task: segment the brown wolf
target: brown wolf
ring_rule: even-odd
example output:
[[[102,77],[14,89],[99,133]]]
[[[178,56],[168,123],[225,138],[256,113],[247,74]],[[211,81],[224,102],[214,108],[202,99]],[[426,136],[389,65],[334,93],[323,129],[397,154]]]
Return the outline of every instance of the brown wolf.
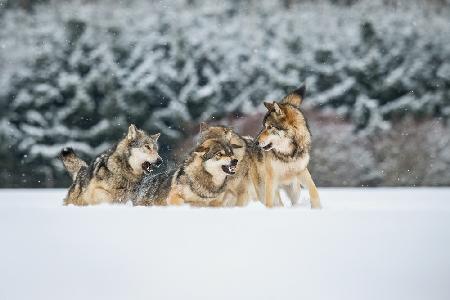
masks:
[[[239,162],[236,168],[236,174],[228,180],[223,199],[213,204],[223,206],[242,206],[246,205],[251,197],[257,198],[259,190],[255,190],[256,186],[260,185],[261,179],[258,173],[258,162],[262,162],[262,152],[251,137],[243,137],[236,133],[232,128],[218,125],[210,126],[205,123],[201,123],[200,130],[200,136],[199,143],[203,142],[209,139],[219,139],[231,147],[236,158]],[[261,172],[264,168],[260,168]]]
[[[272,207],[274,204],[274,198],[278,187],[284,186],[291,201],[294,205],[298,199],[300,188],[300,184],[307,187],[309,191],[311,204],[311,208],[320,208],[320,201],[317,189],[307,168],[310,159],[311,143],[311,134],[305,117],[300,108],[300,105],[304,98],[306,88],[304,85],[285,96],[280,102],[271,103],[267,102],[263,103],[268,110],[265,116],[263,122],[264,127],[256,139],[260,146],[264,151],[264,201],[267,207]]]
[[[151,136],[147,135],[144,131],[137,129],[134,125],[130,125],[127,134],[118,144],[101,154],[89,165],[88,165],[76,155],[72,148],[66,148],[61,151],[60,157],[65,167],[74,180],[64,201],[65,205],[71,204],[78,205],[86,205],[102,203],[117,203],[126,202],[131,193],[134,191],[135,186],[142,178],[145,173],[150,173],[154,168],[159,166],[162,162],[161,158],[158,154],[158,146],[157,141],[160,135],[159,133]]]
[[[139,205],[180,205],[186,203],[195,206],[209,206],[222,199],[225,192],[227,183],[230,177],[235,174],[238,161],[235,157],[231,146],[218,139],[208,139],[196,147],[180,166],[176,170],[169,172],[156,175],[152,179],[143,182],[148,185],[140,188],[145,190],[143,197],[142,197],[135,202]]]

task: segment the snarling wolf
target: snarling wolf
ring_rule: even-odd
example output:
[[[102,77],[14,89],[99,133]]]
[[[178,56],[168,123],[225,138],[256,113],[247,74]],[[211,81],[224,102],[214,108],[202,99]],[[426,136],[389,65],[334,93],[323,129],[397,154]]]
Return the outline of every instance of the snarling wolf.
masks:
[[[263,121],[264,127],[256,139],[259,145],[264,151],[264,201],[267,207],[272,207],[274,204],[274,197],[279,187],[284,186],[292,205],[296,203],[299,197],[300,189],[300,185],[306,186],[309,190],[311,205],[312,208],[320,208],[320,201],[317,189],[307,168],[310,159],[311,143],[311,134],[305,117],[300,108],[306,89],[304,85],[285,96],[280,102],[265,102],[264,105],[268,109]]]
[[[251,137],[243,137],[236,133],[232,128],[218,125],[211,126],[203,122],[200,126],[200,131],[199,144],[211,139],[219,139],[223,143],[227,144],[232,150],[236,158],[239,162],[236,168],[236,173],[228,181],[225,190],[224,197],[213,203],[213,205],[228,206],[242,206],[246,205],[251,197],[256,198],[254,183],[260,181],[257,168],[257,164],[258,156],[261,156],[261,150],[256,147]]]
[[[146,186],[142,187],[145,191],[143,196],[135,202],[139,205],[180,205],[186,203],[195,206],[212,206],[216,202],[220,202],[224,195],[229,178],[235,174],[238,163],[238,159],[235,158],[232,147],[219,139],[209,139],[199,144],[189,155],[185,160],[176,170],[166,173],[159,174],[148,180],[143,181]]]
[[[135,190],[135,186],[139,183],[145,173],[149,173],[161,164],[162,160],[158,153],[158,146],[157,141],[160,135],[159,133],[149,136],[144,131],[137,129],[134,125],[130,125],[127,134],[120,142],[97,157],[89,165],[76,155],[72,148],[65,148],[60,152],[60,157],[65,167],[74,180],[64,201],[65,205],[71,204],[78,205],[86,205],[102,203],[119,203],[128,201],[130,194]]]

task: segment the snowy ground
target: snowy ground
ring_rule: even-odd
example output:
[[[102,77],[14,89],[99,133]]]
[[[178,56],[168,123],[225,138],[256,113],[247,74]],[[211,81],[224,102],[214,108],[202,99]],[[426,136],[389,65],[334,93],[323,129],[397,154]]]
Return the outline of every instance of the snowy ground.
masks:
[[[131,207],[105,206],[82,208],[61,206],[64,190],[0,190],[0,299],[265,299],[450,299],[450,188],[438,189],[419,189],[320,189],[324,208],[314,212],[305,207],[268,210],[256,204],[242,209],[135,208]]]

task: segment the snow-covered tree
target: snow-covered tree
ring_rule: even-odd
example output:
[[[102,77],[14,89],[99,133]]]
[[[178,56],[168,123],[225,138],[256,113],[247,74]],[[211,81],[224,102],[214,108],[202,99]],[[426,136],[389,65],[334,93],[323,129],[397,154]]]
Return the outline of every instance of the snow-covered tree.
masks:
[[[308,86],[306,107],[328,111],[351,123],[356,132],[372,135],[389,128],[392,122],[410,116],[423,118],[438,117],[444,120],[450,116],[450,33],[448,8],[433,12],[413,5],[387,9],[377,1],[359,1],[350,7],[320,3],[261,1],[197,1],[179,0],[161,3],[138,0],[111,3],[105,0],[89,2],[55,2],[33,6],[32,15],[17,9],[2,10],[0,21],[0,120],[1,153],[19,164],[20,170],[3,161],[7,174],[21,178],[36,177],[35,185],[60,183],[62,168],[56,157],[60,148],[69,144],[91,158],[117,140],[131,121],[149,132],[162,132],[162,152],[189,136],[200,121],[219,120],[230,115],[244,115],[263,110],[262,101],[277,99],[304,80]]]

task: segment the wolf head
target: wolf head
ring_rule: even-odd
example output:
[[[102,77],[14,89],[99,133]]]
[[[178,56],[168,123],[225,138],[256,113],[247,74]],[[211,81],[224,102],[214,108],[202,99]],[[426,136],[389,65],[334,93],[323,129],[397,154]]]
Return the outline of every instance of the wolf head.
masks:
[[[306,89],[304,84],[302,86],[287,95],[279,102],[265,102],[264,104],[268,111],[265,116],[263,122],[264,127],[256,139],[260,147],[266,151],[275,150],[281,153],[290,153],[295,150],[294,148],[299,146],[298,143],[305,144],[301,146],[304,147],[310,143],[310,135],[306,120],[299,107],[303,101]]]
[[[236,173],[236,169],[238,162],[233,152],[233,148],[219,139],[208,139],[195,148],[194,152],[195,158],[201,161],[201,163],[205,170],[213,176],[218,175],[223,175],[224,172],[227,175],[233,175]]]
[[[152,172],[155,167],[159,167],[163,162],[161,158],[158,153],[158,144],[157,142],[160,135],[159,133],[152,135],[148,135],[143,131],[137,128],[133,124],[129,126],[128,133],[121,143],[124,143],[126,147],[128,155],[128,164],[132,167],[134,174],[141,174],[143,173],[148,174]]]

